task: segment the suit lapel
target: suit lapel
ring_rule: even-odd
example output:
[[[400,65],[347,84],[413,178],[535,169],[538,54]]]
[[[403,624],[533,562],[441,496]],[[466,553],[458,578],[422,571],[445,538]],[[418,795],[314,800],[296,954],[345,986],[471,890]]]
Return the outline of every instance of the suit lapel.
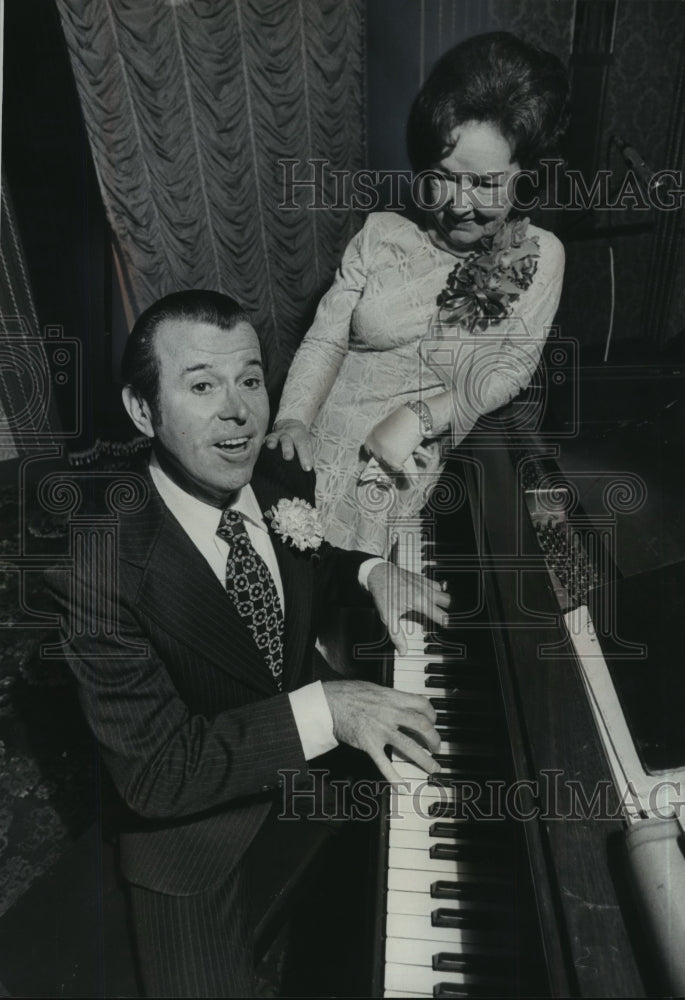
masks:
[[[142,584],[136,598],[139,607],[180,642],[193,648],[198,657],[233,675],[242,683],[265,695],[277,693],[276,684],[253,639],[249,629],[204,558],[163,503],[152,485],[150,503],[141,516],[122,524],[120,552],[123,558],[143,566]]]

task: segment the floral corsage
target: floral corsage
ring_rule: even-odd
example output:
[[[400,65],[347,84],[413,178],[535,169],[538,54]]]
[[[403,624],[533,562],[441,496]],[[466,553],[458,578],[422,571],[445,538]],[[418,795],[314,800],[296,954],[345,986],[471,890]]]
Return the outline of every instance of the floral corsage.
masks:
[[[513,304],[522,292],[530,286],[537,269],[537,262],[540,252],[538,239],[527,235],[529,218],[504,222],[492,235],[483,238],[481,251],[473,251],[457,263],[448,276],[446,288],[438,296],[437,302],[441,322],[462,325],[472,334],[499,322],[513,312]]]
[[[275,505],[265,512],[264,516],[271,522],[272,529],[286,542],[301,551],[318,550],[323,540],[323,534],[320,517],[318,510],[302,498],[284,499],[278,501]]]

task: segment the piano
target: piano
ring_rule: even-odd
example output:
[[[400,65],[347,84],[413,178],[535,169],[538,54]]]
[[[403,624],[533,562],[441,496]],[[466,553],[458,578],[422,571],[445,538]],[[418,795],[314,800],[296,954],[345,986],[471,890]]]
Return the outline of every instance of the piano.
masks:
[[[639,475],[607,482],[603,496],[616,509],[587,515],[581,503],[584,465],[568,460],[572,473],[565,476],[561,448],[531,433],[510,434],[510,420],[499,415],[466,453],[450,457],[445,477],[420,520],[396,528],[396,558],[400,565],[445,579],[454,598],[449,628],[426,632],[418,622],[410,623],[410,649],[387,664],[385,682],[400,689],[423,693],[433,700],[443,741],[437,757],[443,769],[430,779],[410,762],[395,761],[403,786],[388,795],[379,844],[380,885],[375,934],[380,945],[374,958],[373,996],[536,996],[637,997],[664,993],[663,970],[646,943],[640,903],[631,889],[626,847],[627,813],[592,706],[569,619],[591,593],[621,576],[615,538],[629,512],[640,508]]]
[[[506,729],[489,624],[480,593],[480,560],[469,557],[467,566],[447,550],[454,542],[439,543],[435,532],[419,522],[401,526],[397,532],[396,559],[404,568],[433,572],[460,591],[469,625],[426,632],[418,622],[407,623],[408,649],[406,656],[396,655],[392,666],[392,684],[399,689],[429,695],[438,714],[437,724],[442,741],[436,756],[442,770],[430,779],[417,767],[393,754],[393,764],[403,783],[389,793],[388,814],[384,829],[387,890],[385,897],[385,951],[382,975],[384,996],[530,996],[540,992],[543,969],[534,956],[535,913],[529,880],[520,881],[520,870],[527,865],[521,831],[505,820],[502,792],[512,784]],[[458,579],[450,579],[458,562]]]

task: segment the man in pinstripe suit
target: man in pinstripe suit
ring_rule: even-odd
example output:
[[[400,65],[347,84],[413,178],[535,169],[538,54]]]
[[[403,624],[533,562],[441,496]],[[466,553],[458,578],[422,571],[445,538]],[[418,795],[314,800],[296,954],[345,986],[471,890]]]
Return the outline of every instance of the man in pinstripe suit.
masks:
[[[449,599],[437,587],[376,559],[323,546],[315,559],[268,531],[261,513],[283,498],[313,499],[313,476],[261,449],[269,413],[258,337],[239,305],[218,293],[199,291],[170,294],[142,314],[133,330],[124,356],[124,404],[137,428],[152,439],[153,453],[145,480],[149,496],[144,509],[119,517],[116,574],[87,566],[74,581],[53,574],[52,587],[63,608],[70,660],[85,713],[122,802],[119,839],[122,870],[128,885],[145,990],[149,996],[249,996],[252,992],[251,945],[243,857],[273,804],[283,768],[306,771],[306,761],[344,741],[368,753],[387,779],[397,778],[384,748],[395,746],[430,773],[437,768],[429,752],[439,745],[432,708],[426,699],[353,680],[309,683],[317,610],[323,603],[361,601],[368,590],[386,624],[412,608],[439,622]],[[237,511],[253,547],[266,565],[283,613],[281,675],[269,669],[252,620],[248,622],[224,589],[233,549],[216,531],[227,507]],[[92,630],[68,627],[79,594],[88,594],[96,612]]]

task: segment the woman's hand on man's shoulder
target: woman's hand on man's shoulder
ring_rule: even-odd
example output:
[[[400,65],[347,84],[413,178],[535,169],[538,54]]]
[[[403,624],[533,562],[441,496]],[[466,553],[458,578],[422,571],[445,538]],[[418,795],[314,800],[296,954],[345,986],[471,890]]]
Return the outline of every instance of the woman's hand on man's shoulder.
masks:
[[[313,467],[313,452],[312,439],[309,431],[303,422],[291,418],[276,422],[271,432],[265,439],[265,446],[274,451],[280,443],[283,456],[288,461],[292,460],[296,453],[303,470],[310,471]]]

